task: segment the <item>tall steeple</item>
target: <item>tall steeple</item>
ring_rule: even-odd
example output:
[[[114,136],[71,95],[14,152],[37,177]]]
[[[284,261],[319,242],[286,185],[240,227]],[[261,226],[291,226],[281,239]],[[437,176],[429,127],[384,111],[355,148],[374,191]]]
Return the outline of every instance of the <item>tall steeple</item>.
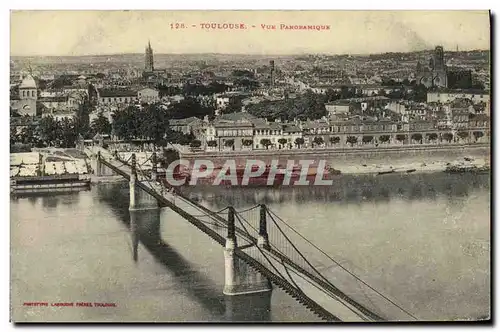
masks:
[[[149,40],[148,39],[148,44],[145,51],[145,71],[148,72],[153,72],[154,70],[154,66],[153,51]]]

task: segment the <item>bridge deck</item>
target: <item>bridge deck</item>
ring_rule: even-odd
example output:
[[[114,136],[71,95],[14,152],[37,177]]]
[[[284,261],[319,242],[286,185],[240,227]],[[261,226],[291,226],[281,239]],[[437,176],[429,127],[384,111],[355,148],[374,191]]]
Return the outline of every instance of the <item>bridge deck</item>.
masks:
[[[236,230],[238,247],[234,253],[254,268],[265,275],[275,284],[284,289],[299,301],[327,320],[339,320],[351,322],[381,320],[381,317],[358,303],[323,278],[305,269],[275,247],[265,249],[256,247],[257,239],[237,225]],[[227,218],[220,214],[213,212],[181,195],[171,193],[158,182],[146,181],[144,176],[138,174],[138,185],[147,192],[201,230],[224,247],[227,234]],[[121,175],[129,179],[131,171],[129,166],[115,159],[106,150],[101,148],[101,162]],[[375,296],[368,297],[364,290],[358,291],[372,303],[378,300]],[[408,316],[402,316],[400,311],[396,319],[408,320]],[[336,282],[342,282],[342,278],[335,278]],[[360,298],[359,294],[355,294],[356,298]],[[379,297],[378,304],[382,304]]]

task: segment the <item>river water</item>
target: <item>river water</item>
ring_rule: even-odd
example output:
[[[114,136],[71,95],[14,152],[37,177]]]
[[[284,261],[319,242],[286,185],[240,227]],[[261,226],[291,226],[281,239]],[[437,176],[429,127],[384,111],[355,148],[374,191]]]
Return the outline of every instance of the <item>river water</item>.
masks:
[[[116,322],[126,321],[161,322],[235,321],[312,322],[320,319],[278,288],[268,295],[239,298],[227,297],[222,294],[224,282],[224,265],[222,248],[207,236],[165,207],[157,216],[146,215],[138,217],[141,221],[132,223],[128,210],[127,183],[94,185],[91,190],[47,196],[36,195],[11,198],[11,299],[14,321],[59,321]],[[214,211],[230,205],[241,210],[262,202],[297,230],[362,279],[422,320],[478,319],[490,316],[490,175],[456,175],[440,173],[436,174],[341,177],[330,187],[240,188],[200,187],[186,189],[185,193]],[[50,304],[60,302],[114,303],[117,307],[55,307]],[[48,302],[48,307],[24,307],[23,302]]]

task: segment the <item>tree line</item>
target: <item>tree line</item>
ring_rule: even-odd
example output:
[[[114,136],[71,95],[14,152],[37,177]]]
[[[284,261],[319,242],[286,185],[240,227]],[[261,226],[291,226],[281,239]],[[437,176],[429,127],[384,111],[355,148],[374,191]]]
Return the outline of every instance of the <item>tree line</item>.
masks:
[[[182,118],[187,115],[200,116],[210,112],[198,104],[193,105],[191,100],[182,104],[178,104],[168,109],[159,104],[154,104],[143,107],[130,106],[113,114],[113,124],[101,113],[90,122],[89,115],[93,108],[86,101],[76,112],[72,118],[68,117],[59,119],[50,115],[42,117],[38,121],[32,120],[21,126],[11,125],[10,137],[11,149],[16,145],[24,145],[33,147],[61,147],[65,148],[74,147],[79,138],[91,139],[97,134],[109,135],[113,134],[119,139],[125,140],[140,139],[147,139],[158,145],[165,145],[169,142],[183,144],[190,144],[194,139],[193,134],[185,134],[172,130],[169,125],[169,119]]]

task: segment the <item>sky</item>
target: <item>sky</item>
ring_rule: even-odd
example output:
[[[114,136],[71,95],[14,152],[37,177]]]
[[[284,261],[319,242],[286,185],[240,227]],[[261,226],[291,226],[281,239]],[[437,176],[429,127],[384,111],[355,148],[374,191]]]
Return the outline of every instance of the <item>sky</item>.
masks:
[[[447,50],[489,49],[490,45],[490,32],[489,15],[486,11],[197,11],[11,11],[11,56],[67,56],[142,53],[149,39],[155,53],[168,53],[285,54],[323,53],[328,54],[363,54],[389,52],[405,52],[431,49],[440,44]],[[247,30],[207,30],[201,28],[200,23],[222,23],[245,24]],[[280,30],[280,24],[291,25],[311,25],[330,26],[330,30]],[[185,23],[186,29],[172,29],[170,24]],[[275,31],[262,29],[261,24],[277,26]]]

